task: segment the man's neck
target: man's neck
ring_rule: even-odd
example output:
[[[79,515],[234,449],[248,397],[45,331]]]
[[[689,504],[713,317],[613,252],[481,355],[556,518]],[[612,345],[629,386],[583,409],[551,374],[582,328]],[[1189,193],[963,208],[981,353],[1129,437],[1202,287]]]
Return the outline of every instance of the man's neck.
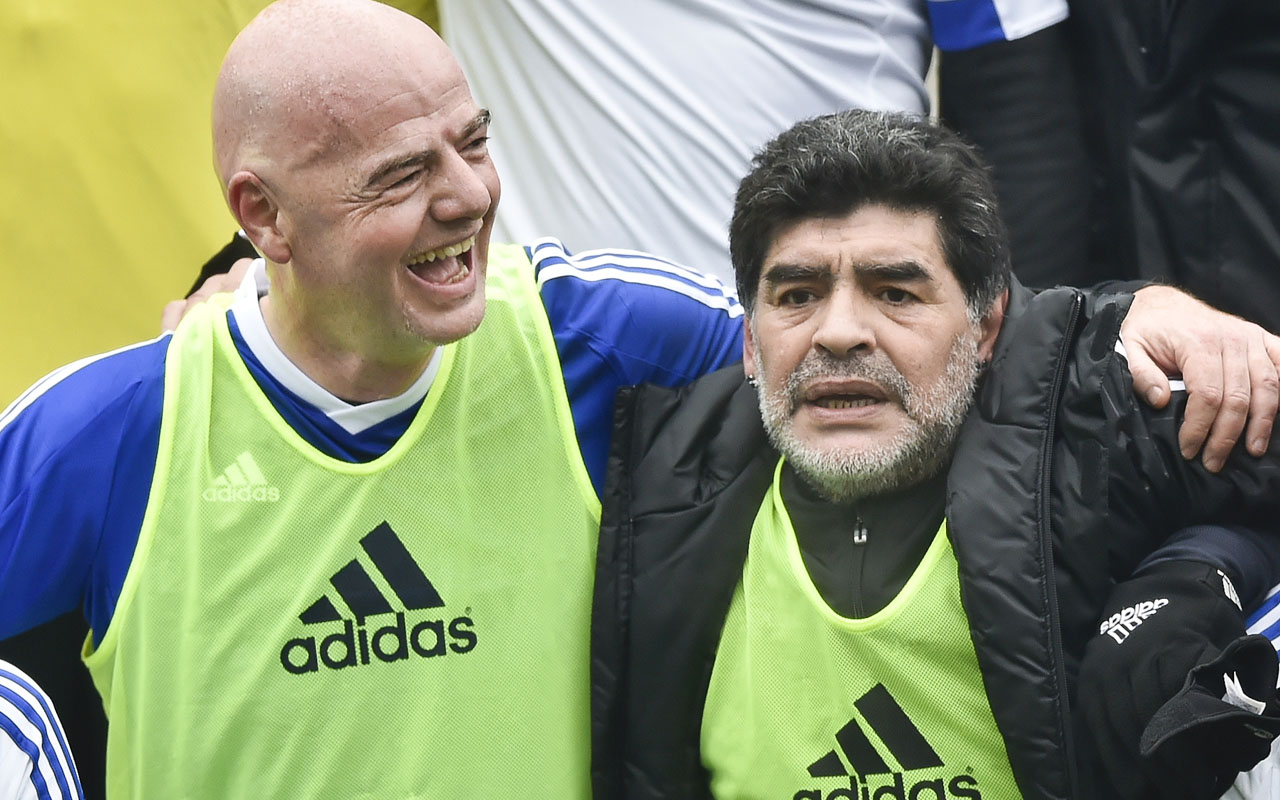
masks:
[[[884,608],[903,588],[934,539],[945,513],[946,472],[907,486],[849,503],[837,503],[827,500],[788,464],[782,469],[781,492],[807,572],[820,595],[836,613],[853,618],[866,617]]]
[[[423,351],[401,358],[389,358],[372,355],[323,336],[322,331],[289,313],[286,305],[271,302],[273,295],[265,295],[259,300],[267,330],[284,355],[309,378],[331,394],[351,404],[364,403],[398,396],[409,389],[425,370],[434,351],[434,347],[424,347]]]

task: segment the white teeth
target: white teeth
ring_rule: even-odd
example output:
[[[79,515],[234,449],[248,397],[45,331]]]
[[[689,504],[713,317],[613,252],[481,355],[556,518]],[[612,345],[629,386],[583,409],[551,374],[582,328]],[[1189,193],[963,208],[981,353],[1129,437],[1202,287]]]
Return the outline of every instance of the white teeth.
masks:
[[[417,255],[410,259],[408,263],[411,266],[424,263],[429,263],[439,259],[457,256],[469,250],[475,245],[476,237],[472,236],[466,240],[449,246]]]
[[[831,398],[827,398],[818,402],[818,404],[824,407],[834,409],[845,409],[863,407],[874,405],[877,401],[871,398],[861,398],[853,400]]]

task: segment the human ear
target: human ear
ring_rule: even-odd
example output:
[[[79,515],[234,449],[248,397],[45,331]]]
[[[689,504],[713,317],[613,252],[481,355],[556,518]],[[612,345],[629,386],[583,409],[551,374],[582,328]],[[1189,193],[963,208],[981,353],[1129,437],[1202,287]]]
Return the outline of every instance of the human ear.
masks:
[[[743,362],[743,368],[748,380],[755,378],[755,346],[750,319],[744,317]]]
[[[228,202],[232,213],[249,239],[268,260],[279,265],[291,261],[291,248],[281,225],[281,209],[273,194],[257,175],[248,171],[241,171],[232,176],[227,185]]]
[[[992,304],[987,313],[979,324],[980,335],[978,350],[980,361],[987,362],[991,361],[996,339],[1002,326],[1010,292],[1006,289]]]

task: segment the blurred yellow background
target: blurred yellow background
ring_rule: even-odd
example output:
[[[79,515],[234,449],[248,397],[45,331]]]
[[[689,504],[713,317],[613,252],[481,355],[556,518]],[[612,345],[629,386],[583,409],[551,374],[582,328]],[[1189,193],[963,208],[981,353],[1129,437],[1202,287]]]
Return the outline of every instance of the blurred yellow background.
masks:
[[[230,239],[237,227],[224,205],[212,166],[208,107],[220,60],[235,34],[268,0],[118,0],[108,3],[85,0],[4,0],[0,9],[0,251],[0,410],[43,374],[73,360],[156,336],[163,303],[185,293],[202,263]],[[437,25],[435,0],[400,0],[389,3]]]

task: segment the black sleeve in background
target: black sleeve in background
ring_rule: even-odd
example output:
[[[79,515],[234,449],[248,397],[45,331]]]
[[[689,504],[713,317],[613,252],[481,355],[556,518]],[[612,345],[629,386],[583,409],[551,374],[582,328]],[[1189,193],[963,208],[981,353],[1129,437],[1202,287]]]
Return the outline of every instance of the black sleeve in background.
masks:
[[[1280,582],[1280,538],[1272,531],[1262,531],[1236,526],[1195,525],[1178,531],[1140,564],[1134,574],[1141,574],[1158,564],[1174,561],[1198,561],[1221,569],[1232,579],[1244,611],[1249,612],[1259,604],[1273,586]]]
[[[942,53],[939,70],[942,120],[979,148],[990,165],[1003,215],[1010,229],[1014,271],[1025,285],[1039,287],[1060,285],[1089,286],[1118,276],[1104,274],[1089,262],[1088,253],[1091,171],[1084,147],[1081,116],[1072,64],[1068,51],[1066,23],[1061,23],[1018,40],[997,42],[969,50]]]
[[[237,261],[243,258],[256,258],[257,254],[249,240],[242,233],[238,232],[233,239],[205,263],[195,281],[187,293],[187,297],[197,291],[205,281],[214,275],[227,273]]]

